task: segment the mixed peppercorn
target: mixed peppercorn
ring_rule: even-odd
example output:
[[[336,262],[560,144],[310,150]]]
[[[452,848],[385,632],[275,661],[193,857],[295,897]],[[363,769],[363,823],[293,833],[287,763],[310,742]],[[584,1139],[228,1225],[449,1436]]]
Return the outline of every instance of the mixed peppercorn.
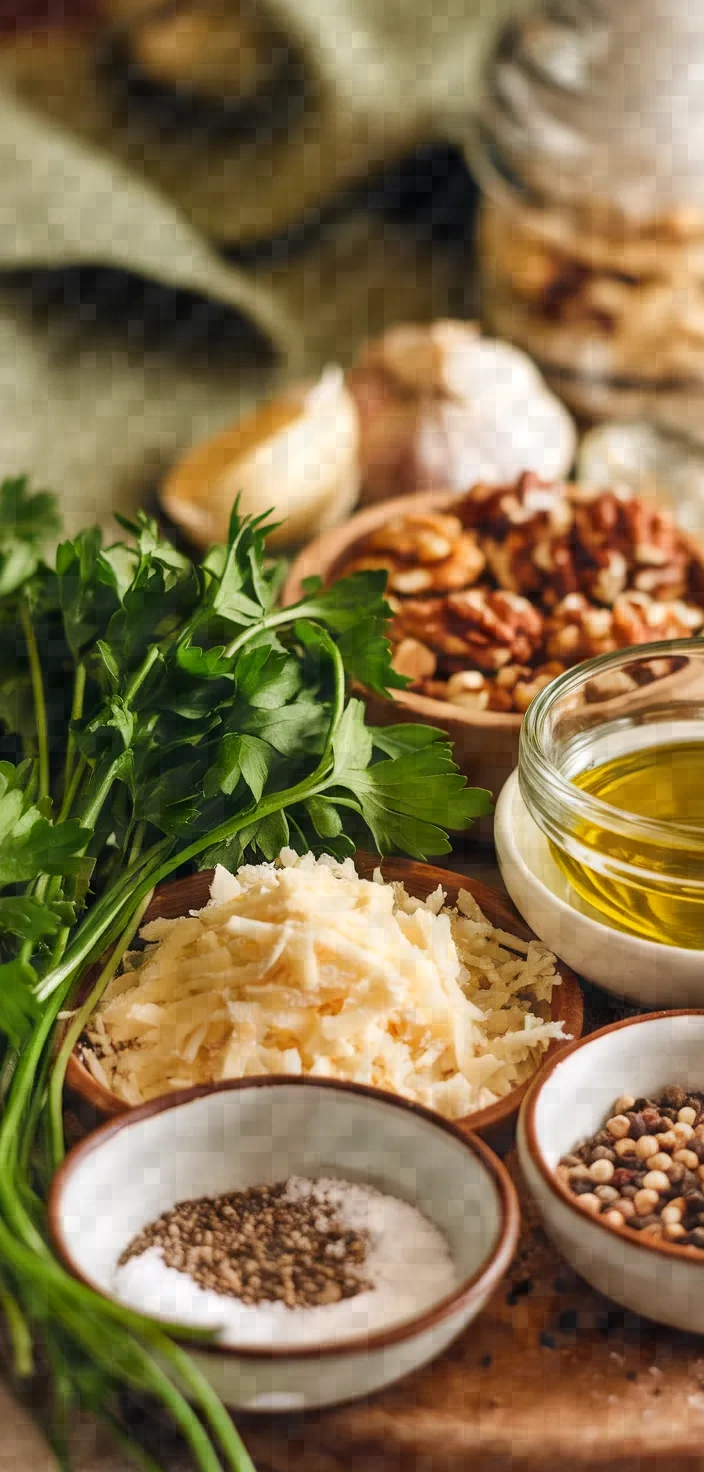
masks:
[[[704,1094],[671,1084],[655,1099],[623,1096],[616,1101],[603,1129],[561,1160],[556,1172],[584,1210],[601,1217],[608,1225],[631,1228],[648,1239],[704,1249]]]

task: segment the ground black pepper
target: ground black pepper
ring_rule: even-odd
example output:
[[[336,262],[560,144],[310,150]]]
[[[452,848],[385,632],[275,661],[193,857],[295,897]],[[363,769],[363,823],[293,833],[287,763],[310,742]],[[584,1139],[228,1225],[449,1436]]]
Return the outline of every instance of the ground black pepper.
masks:
[[[360,1274],[369,1248],[366,1234],[342,1226],[335,1206],[318,1196],[287,1198],[288,1181],[269,1186],[253,1187],[212,1198],[206,1197],[182,1202],[147,1226],[126,1248],[119,1261],[120,1266],[154,1246],[161,1249],[164,1264],[190,1276],[201,1287],[246,1303],[281,1302],[292,1308],[313,1307],[350,1298],[373,1286]]]

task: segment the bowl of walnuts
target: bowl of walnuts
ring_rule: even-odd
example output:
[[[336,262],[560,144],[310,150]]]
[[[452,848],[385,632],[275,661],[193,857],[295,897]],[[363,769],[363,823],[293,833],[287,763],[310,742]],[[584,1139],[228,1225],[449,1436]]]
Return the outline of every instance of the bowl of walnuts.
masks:
[[[287,603],[301,598],[305,578],[318,574],[326,585],[362,569],[387,569],[387,595],[393,614],[390,630],[396,669],[410,680],[407,688],[386,699],[365,692],[371,722],[381,725],[407,721],[423,721],[446,730],[454,743],[456,759],[470,782],[497,792],[516,763],[521,719],[533,697],[557,675],[586,659],[624,647],[697,634],[704,626],[704,554],[660,503],[620,487],[599,489],[561,481],[549,483],[528,472],[509,485],[476,485],[465,494],[423,493],[374,505],[311,543],[293,564],[283,595]]]

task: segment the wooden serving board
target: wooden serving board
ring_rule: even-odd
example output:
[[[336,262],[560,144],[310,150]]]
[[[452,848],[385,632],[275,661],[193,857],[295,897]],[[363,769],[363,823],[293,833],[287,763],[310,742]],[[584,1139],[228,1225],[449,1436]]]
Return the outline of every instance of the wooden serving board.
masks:
[[[569,1463],[576,1472],[704,1472],[704,1340],[659,1327],[627,1313],[591,1290],[561,1259],[543,1231],[537,1213],[523,1190],[513,1157],[506,1160],[521,1191],[523,1228],[517,1256],[507,1277],[477,1322],[432,1366],[373,1398],[307,1417],[240,1418],[239,1425],[258,1472],[548,1472]],[[192,1466],[163,1424],[139,1420],[139,1429],[171,1472],[192,1472]],[[585,986],[585,1033],[636,1010]],[[502,889],[495,865],[468,851],[448,861],[458,876],[470,876],[481,903],[480,884]],[[92,1460],[86,1472],[129,1472],[120,1453]],[[425,889],[435,887],[425,866],[417,876]],[[503,924],[511,919],[509,900]]]
[[[591,1472],[696,1472],[704,1470],[704,1340],[646,1323],[595,1293],[564,1264],[542,1230],[530,1203],[521,1195],[525,1226],[513,1268],[481,1316],[438,1362],[371,1400],[305,1418],[243,1423],[241,1429],[259,1472],[544,1472],[564,1466]]]
[[[548,1472],[566,1467],[577,1472],[704,1472],[704,1340],[655,1325],[625,1311],[592,1290],[564,1263],[542,1229],[536,1209],[527,1197],[513,1156],[506,1161],[520,1190],[523,1228],[513,1267],[481,1316],[438,1362],[371,1400],[304,1418],[243,1422],[242,1429],[259,1472]],[[585,987],[585,1033],[634,1011],[592,988]],[[502,888],[496,866],[458,853],[447,867]]]

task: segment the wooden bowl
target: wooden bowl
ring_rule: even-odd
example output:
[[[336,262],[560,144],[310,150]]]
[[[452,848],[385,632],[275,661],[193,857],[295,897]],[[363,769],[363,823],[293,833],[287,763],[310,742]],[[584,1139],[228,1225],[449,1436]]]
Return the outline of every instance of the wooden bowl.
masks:
[[[381,861],[382,872],[388,881],[401,880],[412,895],[424,899],[440,885],[446,891],[448,903],[454,905],[460,887],[471,893],[491,923],[526,940],[534,939],[533,934],[525,925],[505,893],[451,872],[402,858],[392,858]],[[176,918],[205,905],[208,901],[213,870],[166,883],[157,889],[142,923],[158,918]],[[532,1078],[496,1103],[473,1113],[456,1122],[461,1128],[479,1133],[497,1149],[511,1142],[517,1113]],[[101,1116],[116,1116],[130,1108],[123,1100],[96,1081],[81,1059],[79,1045],[70,1059],[67,1074],[67,1086]],[[551,1014],[553,1020],[563,1020],[566,1032],[574,1039],[581,1036],[583,1021],[583,997],[576,977],[570,969],[559,963],[557,968],[563,982],[553,990]],[[358,854],[355,863],[361,876],[369,879],[380,862],[379,857]],[[79,986],[78,1000],[84,999],[98,976],[99,963],[86,973]],[[568,1044],[555,1039],[543,1055],[544,1060],[552,1059]]]
[[[363,690],[370,724],[382,726],[404,722],[419,722],[438,727],[447,733],[453,744],[457,764],[471,785],[489,789],[495,799],[517,763],[519,736],[522,718],[520,714],[485,711],[470,712],[447,702],[433,699],[412,691],[397,691],[385,699]],[[326,584],[334,582],[357,543],[393,516],[422,511],[450,509],[459,496],[437,491],[398,498],[378,504],[353,516],[342,526],[321,534],[302,551],[293,564],[283,591],[282,601],[285,605],[298,601],[303,595],[303,580],[311,576],[320,576]],[[474,831],[486,836],[486,826],[480,823]]]

